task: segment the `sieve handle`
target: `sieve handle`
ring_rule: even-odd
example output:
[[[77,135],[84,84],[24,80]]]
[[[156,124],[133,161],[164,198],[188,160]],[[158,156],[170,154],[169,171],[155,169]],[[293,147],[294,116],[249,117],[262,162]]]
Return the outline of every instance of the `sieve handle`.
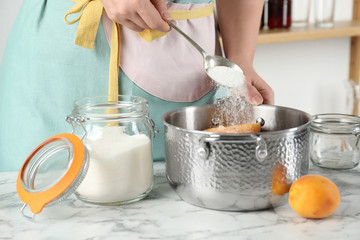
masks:
[[[205,160],[209,158],[210,152],[210,147],[209,143],[212,142],[238,143],[245,142],[256,142],[255,153],[256,157],[259,162],[262,162],[267,158],[268,152],[266,141],[264,140],[262,136],[258,136],[253,134],[248,134],[250,135],[242,136],[239,140],[239,136],[216,135],[212,135],[200,138],[199,143],[200,141],[200,147],[198,150],[198,155],[201,159]]]

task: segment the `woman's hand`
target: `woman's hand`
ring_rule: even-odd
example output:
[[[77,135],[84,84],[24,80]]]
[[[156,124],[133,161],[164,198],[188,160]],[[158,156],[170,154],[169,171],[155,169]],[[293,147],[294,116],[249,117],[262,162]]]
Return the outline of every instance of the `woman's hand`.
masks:
[[[124,26],[137,32],[143,31],[145,29],[153,29],[165,32],[169,31],[170,27],[167,22],[171,20],[171,17],[167,9],[167,6],[165,0],[101,0],[104,7],[109,18],[114,21]]]
[[[254,69],[250,69],[248,70],[244,70],[244,72],[246,79],[248,95],[249,102],[253,105],[258,105],[263,103],[266,104],[273,105],[274,103],[274,93],[271,87],[258,75]]]
[[[253,67],[253,61],[255,52],[264,0],[238,0],[234,1],[224,0],[217,0],[216,3],[220,30],[222,37],[224,49],[227,58],[239,65],[244,72],[247,81],[248,97],[251,104],[258,105],[262,103],[269,104],[274,104],[274,93],[270,86],[257,74]]]

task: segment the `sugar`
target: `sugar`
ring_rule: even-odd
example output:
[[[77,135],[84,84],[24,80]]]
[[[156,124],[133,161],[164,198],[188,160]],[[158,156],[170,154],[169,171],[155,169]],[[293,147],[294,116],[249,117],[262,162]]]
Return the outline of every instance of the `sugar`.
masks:
[[[212,123],[213,126],[229,126],[241,124],[250,123],[250,119],[252,110],[252,105],[248,101],[248,94],[245,79],[243,72],[235,69],[223,66],[216,66],[207,70],[208,75],[219,85],[226,87],[227,91],[227,95],[222,98],[216,100],[215,105],[215,112],[213,116]]]
[[[96,136],[85,138],[83,141],[88,150],[89,156],[89,169],[83,181],[77,189],[77,194],[80,199],[87,201],[101,203],[114,203],[131,200],[136,198],[151,188],[153,179],[152,172],[151,142],[149,137],[143,134],[135,135],[131,136],[124,133],[123,127],[117,126],[111,127],[100,127],[96,129],[97,133]]]
[[[237,70],[229,67],[223,66],[214,66],[216,67],[208,68],[207,72],[210,78],[214,80],[216,83],[225,87],[234,88],[243,88],[245,83],[245,77],[242,71]]]
[[[213,117],[213,126],[231,126],[241,124],[251,123],[252,113],[252,106],[244,97],[238,96],[226,96],[216,100],[215,103],[215,111]]]

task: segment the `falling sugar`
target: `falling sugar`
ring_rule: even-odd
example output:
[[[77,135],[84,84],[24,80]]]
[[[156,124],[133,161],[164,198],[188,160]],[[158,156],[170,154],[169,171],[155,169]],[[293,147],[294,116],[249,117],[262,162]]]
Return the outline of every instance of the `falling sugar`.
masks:
[[[235,69],[223,66],[218,66],[211,68],[209,68],[207,72],[210,77],[219,85],[226,87],[227,92],[227,96],[216,100],[215,103],[215,112],[213,116],[212,122],[212,126],[216,127],[229,126],[241,124],[251,123],[252,111],[252,105],[248,101],[248,97],[247,88],[243,72]]]
[[[241,124],[252,123],[252,106],[244,97],[240,96],[226,96],[220,99],[216,99],[215,104],[215,110],[212,121],[212,126],[231,126]]]

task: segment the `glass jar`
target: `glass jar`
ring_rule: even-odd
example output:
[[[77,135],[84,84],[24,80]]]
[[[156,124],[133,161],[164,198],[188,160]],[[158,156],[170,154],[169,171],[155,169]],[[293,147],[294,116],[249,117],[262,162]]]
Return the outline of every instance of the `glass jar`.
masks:
[[[310,159],[316,166],[333,169],[350,169],[356,167],[359,163],[360,156],[359,151],[360,121],[360,117],[352,115],[340,114],[320,114],[314,116],[310,127]]]
[[[156,130],[153,122],[148,115],[148,104],[145,99],[134,96],[123,96],[102,96],[85,98],[75,101],[72,115],[66,117],[67,122],[72,125],[73,133],[63,133],[50,137],[33,150],[27,158],[20,170],[17,181],[17,192],[24,204],[21,210],[25,217],[29,217],[24,212],[25,207],[29,206],[32,213],[37,214],[41,212],[45,206],[49,206],[60,202],[73,193],[81,200],[93,203],[104,204],[121,204],[137,201],[148,195],[152,188],[153,182],[153,170],[151,148],[151,139],[154,135]]]
[[[83,127],[77,133],[79,136],[84,131],[82,140],[88,152],[89,158],[89,168],[82,182],[76,190],[75,195],[80,199],[87,202],[103,204],[120,204],[133,202],[141,199],[148,195],[152,188],[153,182],[153,172],[151,148],[151,139],[154,134],[154,124],[148,115],[148,104],[146,100],[142,98],[134,96],[102,96],[98,97],[91,97],[85,98],[75,101],[71,119],[81,119]]]

